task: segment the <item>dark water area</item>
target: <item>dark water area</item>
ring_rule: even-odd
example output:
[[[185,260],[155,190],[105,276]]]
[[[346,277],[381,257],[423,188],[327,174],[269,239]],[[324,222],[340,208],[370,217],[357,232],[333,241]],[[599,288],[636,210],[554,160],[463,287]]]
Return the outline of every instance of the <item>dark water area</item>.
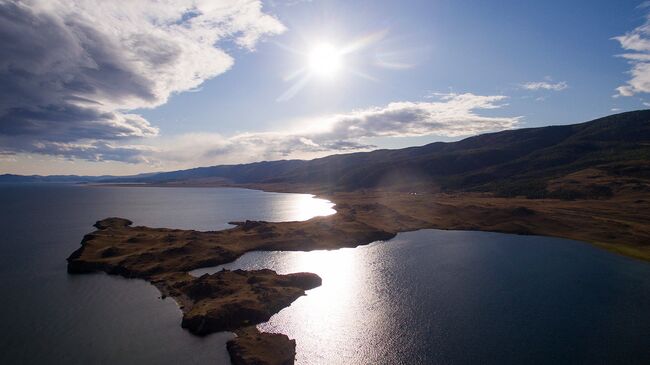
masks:
[[[264,330],[284,333],[297,340],[297,363],[301,364],[650,364],[650,264],[605,252],[584,243],[561,239],[480,232],[425,230],[399,234],[395,239],[365,246],[328,251],[296,252],[251,252],[224,268],[270,268],[282,273],[313,271],[323,278],[323,286],[312,290],[259,327]],[[0,275],[1,309],[0,364],[116,364],[229,364],[224,344],[233,334],[223,332],[198,339],[180,328],[180,312],[172,299],[161,300],[156,289],[145,282],[98,274],[71,276],[66,273],[65,260],[98,218],[123,216],[143,225],[208,230],[225,228],[227,221],[249,219],[280,221],[303,219],[332,212],[329,204],[306,195],[266,193],[242,189],[192,188],[98,187],[25,185],[0,187]],[[195,275],[222,269],[218,267],[198,270]]]
[[[264,331],[284,333],[297,340],[297,364],[650,364],[650,267],[647,263],[615,255],[580,242],[544,237],[461,231],[422,230],[400,234],[391,241],[332,251],[290,252],[251,252],[232,263],[218,267],[193,271],[194,276],[223,269],[251,269],[270,268],[282,273],[313,271],[322,277],[324,285],[313,290],[258,327]]]
[[[233,334],[221,333],[202,338],[193,336],[180,327],[181,314],[173,299],[160,300],[158,290],[143,280],[129,280],[100,273],[87,275],[67,275],[65,258],[79,246],[83,235],[91,231],[96,220],[111,216],[125,217],[140,225],[205,230],[229,228],[228,221],[251,219],[274,221],[304,220],[314,215],[332,213],[331,203],[301,194],[277,194],[243,189],[116,187],[89,187],[69,185],[0,185],[0,321],[2,328],[0,339],[0,364],[228,364],[229,360],[224,344]]]

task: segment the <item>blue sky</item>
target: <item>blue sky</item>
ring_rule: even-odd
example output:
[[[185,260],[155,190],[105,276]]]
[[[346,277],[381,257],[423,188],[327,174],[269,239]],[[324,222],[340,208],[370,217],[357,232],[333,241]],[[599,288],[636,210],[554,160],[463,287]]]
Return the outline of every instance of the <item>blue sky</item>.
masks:
[[[335,153],[399,147],[459,139],[473,134],[496,130],[581,122],[618,112],[647,108],[650,74],[645,67],[648,6],[639,1],[556,1],[534,2],[510,1],[263,1],[226,1],[218,2],[184,1],[162,10],[147,7],[128,9],[129,24],[121,24],[125,10],[107,5],[100,18],[84,0],[72,7],[59,3],[1,1],[0,15],[12,20],[12,26],[2,26],[0,36],[16,45],[6,55],[0,80],[7,80],[9,97],[0,110],[0,172],[24,173],[122,174],[282,158],[309,158]],[[340,69],[327,76],[314,75],[309,55],[324,43],[339,53]],[[34,35],[20,31],[20,17],[41,19]],[[93,38],[63,20],[70,18],[96,26]],[[25,77],[57,87],[46,93],[42,87],[26,88]],[[73,50],[63,57],[53,51],[58,41]],[[123,34],[116,38],[102,37],[118,26]],[[42,32],[63,35],[43,42]],[[30,57],[53,62],[32,63]],[[67,61],[71,67],[57,69]]]
[[[290,28],[286,33],[260,44],[256,52],[236,52],[237,61],[233,69],[221,76],[205,82],[200,93],[187,93],[174,96],[168,104],[143,114],[171,132],[191,131],[199,126],[205,130],[228,133],[251,129],[272,128],[284,119],[384,104],[397,100],[419,100],[432,91],[443,92],[449,91],[513,95],[521,100],[510,100],[514,114],[527,116],[525,125],[538,126],[550,123],[571,123],[606,114],[614,107],[633,109],[643,107],[638,100],[612,100],[611,96],[622,82],[629,67],[614,55],[621,52],[620,45],[609,38],[622,34],[643,22],[644,13],[635,8],[639,2],[611,1],[534,2],[499,1],[499,6],[483,1],[461,1],[384,2],[380,7],[377,1],[314,1],[298,5],[278,7],[276,14]],[[373,68],[366,71],[377,78],[377,82],[355,77],[343,83],[314,83],[287,103],[279,103],[275,100],[287,87],[281,77],[291,72],[299,60],[277,44],[296,44],[302,36],[318,38],[320,32],[340,33],[343,40],[389,28],[387,49],[394,47],[396,52],[416,50],[413,69],[395,71]],[[533,80],[542,80],[548,75],[571,86],[561,93],[533,93],[517,90],[519,84]],[[542,103],[533,100],[540,95],[549,99]],[[252,99],[257,107],[250,109]],[[187,109],[199,107],[188,114]]]

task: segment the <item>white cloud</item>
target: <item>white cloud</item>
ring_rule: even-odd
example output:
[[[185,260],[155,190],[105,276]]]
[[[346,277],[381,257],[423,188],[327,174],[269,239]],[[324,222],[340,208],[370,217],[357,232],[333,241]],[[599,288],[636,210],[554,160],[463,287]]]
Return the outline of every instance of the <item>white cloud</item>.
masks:
[[[370,150],[375,147],[363,141],[368,138],[379,137],[405,137],[435,135],[455,137],[472,135],[485,132],[515,128],[521,117],[498,117],[479,115],[478,110],[488,110],[501,108],[506,97],[501,95],[485,96],[470,94],[450,94],[436,94],[437,101],[423,102],[394,102],[385,106],[360,109],[349,112],[301,120],[302,128],[294,128],[290,131],[277,132],[244,133],[228,137],[215,134],[198,133],[171,138],[161,138],[154,141],[149,150],[143,151],[144,159],[161,165],[186,166],[238,163],[287,158],[312,158],[334,153]]]
[[[546,81],[528,82],[521,84],[521,88],[528,90],[544,90],[557,91],[561,91],[567,88],[568,84],[564,81],[558,82],[552,82],[550,80]]]
[[[626,52],[617,56],[628,60],[632,68],[628,72],[631,77],[625,84],[616,88],[617,92],[616,96],[632,96],[639,93],[646,93],[650,92],[650,15],[646,15],[646,23],[623,35],[611,39],[618,41],[620,45]],[[644,5],[641,7],[648,7]]]
[[[139,108],[151,108],[165,103],[172,94],[194,90],[206,80],[225,72],[233,65],[234,59],[219,46],[227,40],[251,51],[262,36],[282,33],[285,28],[276,18],[264,13],[260,0],[171,0],[103,1],[81,0],[32,0],[18,1],[0,0],[0,85],[0,149],[23,153],[55,153],[59,147],[62,154],[69,154],[73,150],[85,150],[91,159],[103,155],[92,152],[116,145],[116,141],[158,135],[158,130],[142,117],[127,111]]]
[[[158,129],[131,110],[159,106],[175,93],[197,90],[204,81],[227,71],[235,61],[219,44],[232,42],[246,49],[253,49],[261,37],[281,33],[286,29],[276,18],[263,12],[260,0],[149,0],[127,1],[57,0],[27,0],[19,2],[0,0],[0,86],[0,155],[37,154],[92,161],[117,161],[166,166],[185,163],[192,165],[293,157],[308,158],[337,152],[373,149],[364,139],[376,137],[396,137],[432,135],[461,136],[514,127],[520,118],[484,116],[478,111],[502,108],[505,97],[468,94],[437,94],[437,100],[424,102],[404,101],[305,120],[302,125],[313,126],[284,131],[239,134],[231,137],[201,133],[172,137],[159,136]]]
[[[139,164],[169,169],[229,163],[239,163],[290,158],[308,159],[341,152],[367,151],[376,147],[370,144],[367,139],[377,137],[410,137],[431,135],[450,137],[466,136],[487,132],[514,128],[522,117],[503,117],[482,115],[481,110],[494,110],[502,108],[507,97],[500,95],[485,96],[468,93],[462,94],[446,93],[430,95],[432,100],[424,102],[399,101],[382,106],[354,110],[349,112],[302,119],[289,129],[279,131],[242,133],[232,136],[224,136],[213,133],[192,133],[176,136],[160,136],[142,139],[136,144],[117,139],[107,141],[103,140],[41,141],[34,143],[31,152],[71,159],[81,159],[91,161],[116,161]],[[0,154],[10,155],[20,150],[11,139],[4,139],[0,137]]]

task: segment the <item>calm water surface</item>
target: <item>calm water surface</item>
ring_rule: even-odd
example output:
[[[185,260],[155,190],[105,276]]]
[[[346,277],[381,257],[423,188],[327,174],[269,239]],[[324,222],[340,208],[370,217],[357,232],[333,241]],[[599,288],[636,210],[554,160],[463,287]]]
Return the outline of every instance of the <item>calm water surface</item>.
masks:
[[[297,340],[298,364],[650,364],[650,264],[614,255],[583,243],[561,239],[480,232],[424,230],[398,235],[395,239],[352,249],[348,248],[332,251],[294,252],[251,252],[230,264],[211,269],[195,270],[195,275],[227,268],[257,269],[270,268],[282,273],[305,271],[315,272],[323,278],[323,285],[313,290],[258,327],[266,331],[284,333]]]
[[[275,221],[304,220],[316,214],[332,214],[331,203],[300,194],[279,194],[240,189],[212,188],[89,187],[65,185],[0,185],[0,321],[2,328],[0,339],[0,364],[229,364],[225,343],[232,335],[228,333],[215,334],[204,338],[193,336],[180,328],[181,315],[173,299],[160,300],[158,290],[142,280],[129,280],[103,274],[81,275],[67,275],[65,258],[78,247],[84,234],[90,232],[95,221],[104,217],[117,216],[128,218],[141,225],[207,230],[228,228],[228,221],[251,219]]]
[[[650,363],[650,265],[593,248],[586,244],[568,240],[478,232],[425,230],[397,235],[395,239],[352,249],[306,252],[254,252],[245,255],[225,268],[271,268],[283,273],[306,271],[319,273],[324,283],[259,327],[264,330],[282,332],[297,340],[299,364],[489,364]],[[1,306],[0,364],[28,363],[183,364],[201,363],[228,364],[224,344],[232,335],[224,332],[199,339],[180,328],[180,313],[172,299],[160,300],[157,290],[143,281],[123,279],[102,274],[71,276],[65,273],[65,260],[97,218],[123,216],[145,225],[206,230],[224,228],[230,220],[261,219],[276,221],[307,219],[316,214],[331,214],[330,204],[304,195],[267,193],[237,189],[160,188],[100,188],[28,185],[24,186],[0,186],[0,278]],[[196,275],[222,268],[196,270]]]

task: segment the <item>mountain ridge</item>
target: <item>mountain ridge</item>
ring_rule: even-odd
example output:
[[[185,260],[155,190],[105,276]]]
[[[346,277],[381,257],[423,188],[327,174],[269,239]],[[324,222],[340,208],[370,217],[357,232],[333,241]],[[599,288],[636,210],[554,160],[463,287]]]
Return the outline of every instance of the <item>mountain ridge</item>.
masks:
[[[490,133],[469,137],[456,142],[436,142],[422,146],[333,155],[311,160],[282,160],[233,165],[220,165],[159,173],[143,177],[104,179],[103,182],[128,182],[166,184],[210,178],[224,184],[261,184],[318,185],[334,191],[345,191],[380,188],[423,191],[467,191],[492,192],[502,195],[523,195],[531,197],[550,197],[545,190],[549,180],[585,169],[596,167],[609,169],[614,174],[624,172],[631,163],[646,176],[650,159],[650,109],[612,115],[577,124],[518,129]]]
[[[23,177],[27,180],[38,181],[167,184],[199,182],[217,185],[316,185],[328,191],[351,191],[363,189],[377,189],[423,191],[460,191],[491,192],[501,196],[526,196],[532,198],[557,197],[577,197],[580,193],[563,191],[551,192],[547,188],[550,181],[589,168],[597,168],[614,175],[650,177],[650,110],[640,110],[612,115],[581,123],[509,130],[472,136],[456,142],[436,142],[421,146],[331,155],[311,160],[279,160],[230,165],[220,165],[157,173],[152,173],[121,177],[79,177],[73,176]],[[1,175],[0,181],[21,180],[14,175]],[[602,188],[594,197],[606,196],[611,193]]]

